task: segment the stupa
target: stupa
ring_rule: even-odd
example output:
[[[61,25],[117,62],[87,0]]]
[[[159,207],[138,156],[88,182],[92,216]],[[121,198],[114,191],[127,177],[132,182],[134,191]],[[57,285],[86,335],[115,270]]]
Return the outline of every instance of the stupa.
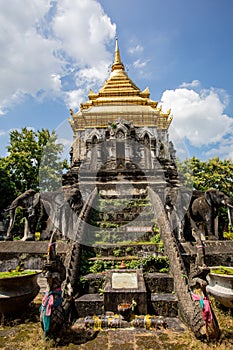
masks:
[[[71,110],[69,121],[73,131],[74,141],[71,150],[71,168],[64,178],[64,184],[78,181],[84,198],[88,196],[95,186],[109,196],[115,196],[113,181],[121,182],[123,192],[128,192],[128,186],[124,191],[124,183],[130,181],[132,186],[129,195],[137,195],[145,189],[148,183],[160,193],[162,201],[171,196],[171,188],[176,188],[177,182],[177,173],[175,163],[175,151],[172,143],[169,139],[168,130],[172,120],[171,111],[163,112],[157,101],[151,100],[149,87],[142,92],[128,76],[121,59],[117,38],[116,41],[115,54],[110,74],[108,78],[98,92],[89,91],[88,101],[81,103],[79,111],[75,113]]]

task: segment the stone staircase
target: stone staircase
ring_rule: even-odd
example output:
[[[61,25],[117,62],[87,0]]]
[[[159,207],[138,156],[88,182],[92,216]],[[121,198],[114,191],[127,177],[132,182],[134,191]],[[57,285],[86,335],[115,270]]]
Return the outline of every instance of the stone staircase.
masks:
[[[127,289],[122,293],[122,289],[112,290],[109,298],[107,285],[111,285],[109,274],[121,272],[140,274],[144,288],[145,296],[141,310],[147,310],[140,314],[140,308],[136,307],[135,318],[142,317],[138,322],[145,325],[145,317],[153,318],[154,325],[158,324],[155,320],[159,317],[160,323],[166,320],[166,324],[178,325],[178,301],[174,291],[174,283],[173,278],[169,273],[169,264],[168,259],[164,253],[162,243],[159,239],[159,231],[157,227],[154,210],[146,193],[131,196],[121,195],[119,191],[117,196],[112,196],[112,190],[108,192],[98,192],[86,217],[86,224],[85,235],[86,239],[93,246],[82,246],[81,259],[81,265],[86,264],[86,269],[79,274],[79,292],[75,300],[75,305],[78,319],[83,321],[88,319],[91,324],[95,324],[96,316],[105,328],[108,323],[106,317],[115,318],[114,324],[122,324],[122,318],[117,313],[116,300],[124,299],[124,295],[128,295],[128,302],[141,297],[136,289],[131,288]],[[108,298],[116,301],[111,307]],[[132,320],[127,327],[136,327]]]
[[[152,235],[155,222],[154,215],[151,204],[146,196],[126,197],[119,196],[116,198],[110,198],[107,196],[102,196],[100,192],[96,199],[90,214],[89,222],[91,225],[88,230],[88,234],[92,236],[92,240],[94,244],[113,243],[127,242],[144,240]]]
[[[122,328],[122,320],[114,308],[106,308],[106,276],[111,271],[118,271],[122,261],[126,264],[133,263],[139,267],[136,269],[120,269],[121,272],[138,271],[142,273],[145,285],[146,301],[145,300],[147,312],[142,315],[136,311],[135,316],[143,328],[148,317],[154,320],[154,327],[157,327],[157,321],[160,320],[160,326],[164,323],[163,327],[168,327],[182,329],[181,323],[178,319],[178,301],[174,291],[174,284],[173,277],[168,273],[163,273],[159,272],[159,265],[155,266],[146,265],[146,261],[162,260],[167,258],[160,252],[160,248],[158,244],[140,244],[132,243],[127,245],[121,244],[107,244],[93,247],[94,256],[89,258],[90,270],[98,262],[103,268],[102,272],[92,272],[82,276],[82,288],[81,292],[75,300],[77,316],[80,321],[89,320],[89,322],[94,324],[93,318],[98,317],[103,327],[107,327],[108,323],[105,319],[109,317],[115,319],[114,323],[116,327],[120,323]],[[134,321],[130,320],[127,327],[135,327]],[[112,300],[119,298],[117,295],[112,294]],[[104,269],[108,263],[109,269]],[[136,293],[134,299],[138,299]],[[117,289],[116,293],[121,292]]]
[[[144,324],[147,316],[155,321],[158,317],[173,325],[178,321],[178,314],[184,319],[198,337],[202,335],[201,331],[203,324],[200,309],[191,299],[187,284],[183,277],[186,273],[176,240],[171,231],[162,202],[151,187],[140,186],[130,183],[127,196],[127,182],[121,182],[119,187],[117,182],[113,181],[100,189],[96,188],[89,193],[79,217],[80,224],[76,225],[80,243],[74,242],[70,257],[66,282],[67,289],[71,288],[75,303],[77,316],[77,320],[84,323],[88,319],[94,325],[93,319],[106,326],[112,317],[118,317],[115,324],[121,324],[121,320],[116,312],[116,305],[112,307],[106,306],[106,276],[109,271],[121,271],[121,265],[125,265],[125,272],[142,272],[145,285],[146,297],[145,303],[147,308],[146,313],[134,315],[141,318],[139,324]],[[148,284],[148,274],[159,274],[160,280],[166,279],[163,274],[166,270],[169,278],[174,277],[174,288],[166,289],[167,288],[155,289],[158,284],[158,276]],[[160,243],[154,243],[154,238],[159,234],[163,241],[167,256],[164,255],[163,248]],[[168,257],[172,263],[168,271],[167,267]],[[116,299],[118,290],[112,294],[112,300]],[[136,327],[133,323],[128,323],[127,327]],[[128,303],[135,298],[128,299]],[[154,289],[149,287],[154,285]]]

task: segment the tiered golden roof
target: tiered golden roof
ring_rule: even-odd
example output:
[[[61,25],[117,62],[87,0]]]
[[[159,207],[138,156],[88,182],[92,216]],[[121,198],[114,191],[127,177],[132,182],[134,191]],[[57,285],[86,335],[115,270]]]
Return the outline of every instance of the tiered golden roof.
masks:
[[[169,109],[167,113],[162,112],[161,107],[158,108],[158,102],[150,99],[150,92],[148,87],[142,92],[128,76],[121,60],[118,44],[118,40],[116,40],[115,55],[110,75],[98,93],[95,93],[91,90],[89,91],[88,100],[80,105],[80,111],[75,114],[71,111],[72,116],[69,120],[74,132],[78,130],[82,130],[88,128],[102,128],[107,127],[109,122],[112,122],[120,118],[134,122],[135,127],[141,127],[145,126],[152,127],[159,129],[167,130],[172,120]]]

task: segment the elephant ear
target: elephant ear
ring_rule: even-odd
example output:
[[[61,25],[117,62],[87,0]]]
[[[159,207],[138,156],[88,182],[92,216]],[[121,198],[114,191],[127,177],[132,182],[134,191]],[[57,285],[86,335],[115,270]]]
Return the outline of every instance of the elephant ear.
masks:
[[[35,193],[33,201],[33,207],[37,206],[39,202],[40,198],[40,193]]]
[[[212,206],[213,205],[211,195],[211,191],[207,190],[204,195],[205,198],[207,203],[208,203],[209,206]]]

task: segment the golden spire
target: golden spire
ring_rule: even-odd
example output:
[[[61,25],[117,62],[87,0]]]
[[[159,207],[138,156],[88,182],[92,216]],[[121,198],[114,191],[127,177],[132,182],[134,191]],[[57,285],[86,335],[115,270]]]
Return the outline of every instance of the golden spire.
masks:
[[[124,66],[122,62],[120,57],[120,53],[118,45],[118,39],[116,38],[115,54],[114,61],[112,65],[112,71],[117,70],[124,70]]]

